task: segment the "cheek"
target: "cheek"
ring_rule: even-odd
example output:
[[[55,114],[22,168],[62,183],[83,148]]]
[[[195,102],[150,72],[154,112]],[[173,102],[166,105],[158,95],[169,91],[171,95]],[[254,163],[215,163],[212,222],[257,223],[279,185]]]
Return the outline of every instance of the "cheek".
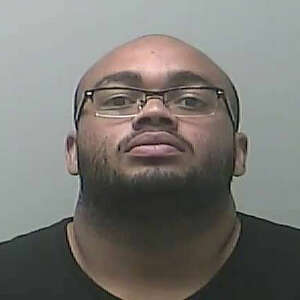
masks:
[[[79,139],[79,143],[86,153],[90,153],[92,155],[104,148],[106,154],[110,160],[115,160],[118,150],[118,145],[119,143],[129,131],[130,127],[128,123],[123,120],[119,121],[120,120],[114,121],[116,120],[107,119],[99,120],[97,119],[88,121],[80,128],[78,137]]]
[[[130,133],[132,127],[129,121],[127,120],[108,120],[111,122],[108,122],[107,126],[103,126],[102,128],[101,137],[103,141],[104,139],[107,149],[107,154],[110,156],[114,156],[112,157],[118,156],[119,152],[119,145],[122,140]]]
[[[233,146],[233,139],[232,130],[229,126],[225,126],[221,124],[216,124],[215,122],[214,126],[210,126],[212,124],[207,124],[208,126],[203,126],[195,124],[186,124],[181,128],[182,130],[181,134],[193,145],[196,157],[197,155],[200,160],[204,159],[209,156],[221,155],[225,155],[232,152]]]
[[[190,138],[191,143],[192,141],[195,157],[202,161],[206,159],[216,148],[216,142],[214,138],[206,132],[205,131],[201,131],[197,130],[199,131],[192,132]]]
[[[102,131],[96,130],[94,129],[96,128],[91,129],[90,127],[86,126],[79,129],[78,134],[78,140],[79,144],[83,150],[87,153],[91,154],[95,152],[98,148],[104,144],[107,138],[106,137],[103,133]]]

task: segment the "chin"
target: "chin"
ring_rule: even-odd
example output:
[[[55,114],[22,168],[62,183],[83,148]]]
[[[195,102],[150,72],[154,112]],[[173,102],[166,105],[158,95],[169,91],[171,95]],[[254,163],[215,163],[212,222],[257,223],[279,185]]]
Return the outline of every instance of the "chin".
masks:
[[[171,179],[170,178],[174,177],[179,178],[184,178],[186,174],[184,173],[182,169],[175,168],[170,166],[154,166],[152,167],[141,167],[131,171],[131,172],[126,171],[128,172],[123,173],[123,176],[129,178],[133,179],[148,180],[164,180],[167,178]]]
[[[156,192],[160,191],[163,192],[177,190],[177,189],[186,185],[187,174],[185,174],[180,170],[174,170],[174,168],[155,167],[151,168],[143,168],[142,170],[138,170],[134,171],[129,174],[123,174],[123,182],[127,182],[127,186],[134,190],[138,190],[141,192],[143,191],[147,193],[156,191]]]

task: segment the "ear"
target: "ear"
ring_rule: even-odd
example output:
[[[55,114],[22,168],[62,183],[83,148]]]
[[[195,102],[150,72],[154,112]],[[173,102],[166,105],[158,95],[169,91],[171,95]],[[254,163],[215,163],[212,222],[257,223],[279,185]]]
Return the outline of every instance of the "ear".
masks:
[[[248,140],[247,136],[243,133],[242,132],[238,132],[236,133],[235,134],[235,156],[234,167],[234,171],[233,175],[237,177],[243,175],[246,171],[246,162],[248,146]]]
[[[77,142],[76,133],[74,132],[72,132],[68,134],[65,142],[65,159],[66,165],[68,172],[72,175],[78,175],[78,171],[77,150]]]

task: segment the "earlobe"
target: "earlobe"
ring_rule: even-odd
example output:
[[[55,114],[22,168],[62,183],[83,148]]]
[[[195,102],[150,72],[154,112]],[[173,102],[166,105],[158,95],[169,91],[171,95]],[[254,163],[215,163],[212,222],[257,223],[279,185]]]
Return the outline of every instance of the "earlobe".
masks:
[[[235,134],[235,154],[234,169],[234,173],[233,175],[237,177],[243,175],[246,171],[246,163],[248,148],[248,140],[247,136],[244,133],[238,132],[236,133]]]
[[[65,142],[65,157],[66,165],[68,172],[72,175],[78,175],[78,170],[77,151],[77,143],[76,134],[77,133],[73,132],[69,134],[68,135]]]

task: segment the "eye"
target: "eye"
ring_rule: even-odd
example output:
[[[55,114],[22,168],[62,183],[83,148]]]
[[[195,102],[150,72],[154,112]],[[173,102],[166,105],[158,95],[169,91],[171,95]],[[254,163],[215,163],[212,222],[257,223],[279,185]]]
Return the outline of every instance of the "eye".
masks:
[[[183,96],[177,101],[176,105],[184,108],[197,109],[201,108],[206,105],[205,100],[204,102],[201,98],[194,96]]]
[[[185,106],[188,106],[193,107],[198,105],[199,103],[199,99],[191,97],[187,97],[183,99],[181,99],[181,103]]]
[[[108,107],[121,107],[131,105],[137,102],[128,95],[114,95],[116,96],[112,96],[103,103],[103,106]]]

